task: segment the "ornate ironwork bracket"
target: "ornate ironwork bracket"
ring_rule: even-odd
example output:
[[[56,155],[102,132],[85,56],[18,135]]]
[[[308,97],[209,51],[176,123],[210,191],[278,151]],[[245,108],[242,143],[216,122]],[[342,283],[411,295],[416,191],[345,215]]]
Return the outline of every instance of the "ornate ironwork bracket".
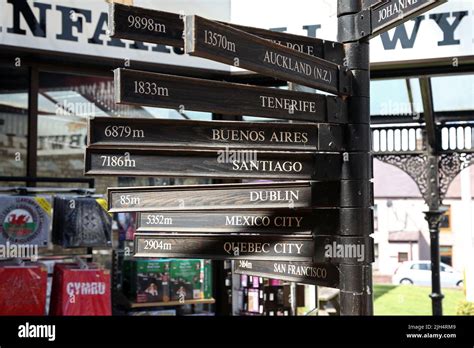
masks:
[[[474,163],[474,154],[472,153],[455,152],[453,153],[441,154],[439,157],[439,178],[440,200],[441,202],[443,200],[448,190],[449,186],[454,179],[461,171]]]
[[[421,154],[388,154],[380,155],[374,154],[374,157],[385,163],[393,165],[399,168],[409,175],[413,179],[417,185],[424,199],[428,202],[429,197],[428,182],[428,159],[427,155]]]
[[[426,203],[430,202],[428,163],[428,156],[424,154],[388,154],[380,155],[374,154],[374,157],[385,163],[393,165],[399,168],[409,175],[416,183]],[[446,153],[439,155],[438,167],[439,175],[439,199],[441,204],[448,190],[449,186],[456,176],[464,169],[474,163],[474,153],[452,152],[454,153]]]

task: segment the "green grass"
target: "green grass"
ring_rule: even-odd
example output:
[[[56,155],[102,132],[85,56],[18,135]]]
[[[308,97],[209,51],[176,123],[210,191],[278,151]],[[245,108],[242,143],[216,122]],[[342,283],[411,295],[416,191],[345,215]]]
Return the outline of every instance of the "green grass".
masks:
[[[407,285],[399,285],[377,284],[374,287],[374,309],[375,315],[432,315],[430,292],[430,287]],[[443,300],[443,314],[448,315],[456,315],[456,310],[458,305],[464,298],[464,294],[462,290],[458,289],[450,289],[446,288],[441,290],[445,296]]]

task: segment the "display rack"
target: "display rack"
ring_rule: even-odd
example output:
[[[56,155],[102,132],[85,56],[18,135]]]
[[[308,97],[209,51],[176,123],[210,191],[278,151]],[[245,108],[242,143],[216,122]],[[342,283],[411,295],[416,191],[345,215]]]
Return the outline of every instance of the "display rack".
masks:
[[[25,182],[27,186],[14,186],[0,187],[0,193],[9,193],[22,195],[42,193],[68,193],[90,195],[95,193],[95,178],[67,178],[45,177],[36,177],[20,176],[12,177],[0,176],[0,182]],[[38,255],[38,259],[66,259],[74,257],[88,258],[92,258],[92,252],[93,248],[87,248],[87,254],[78,256],[79,255],[71,254],[60,255],[56,254],[52,255]],[[31,185],[39,182],[44,183],[83,183],[88,185],[88,188],[74,187],[36,187]]]

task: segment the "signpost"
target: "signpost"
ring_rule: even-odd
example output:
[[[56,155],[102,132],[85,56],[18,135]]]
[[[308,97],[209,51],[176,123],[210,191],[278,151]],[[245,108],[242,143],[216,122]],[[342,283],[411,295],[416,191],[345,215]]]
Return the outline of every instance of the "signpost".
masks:
[[[341,154],[329,153],[292,152],[290,159],[286,152],[273,152],[234,150],[188,150],[184,151],[152,148],[144,149],[117,147],[89,147],[86,151],[86,174],[97,175],[187,177],[202,177],[256,179],[287,179],[338,180],[343,178],[343,163]],[[354,167],[361,166],[365,162],[359,163],[354,161],[350,165]]]
[[[351,95],[351,74],[344,68],[328,61],[299,52],[235,28],[197,16],[185,16],[185,53],[195,56],[209,59],[277,78],[297,83],[339,95]]]
[[[312,236],[296,235],[257,235],[242,234],[238,235],[192,234],[136,233],[134,239],[134,257],[167,257],[204,258],[222,260],[235,259],[289,261],[329,262],[335,264],[343,262],[354,264],[373,262],[373,244],[371,239],[367,237]]]
[[[125,5],[111,2],[109,6],[108,31],[110,37],[115,38],[123,39],[168,45],[176,47],[184,47],[183,36],[183,20],[179,14],[161,11],[156,11],[138,7]]]
[[[231,148],[248,149],[253,150],[258,149],[265,150],[328,151],[341,152],[344,148],[344,128],[340,125],[320,123],[254,123],[223,121],[201,121],[157,119],[139,119],[103,117],[89,118],[88,127],[88,146],[125,146],[199,149]]]
[[[368,38],[372,38],[397,26],[429,10],[446,2],[448,0],[362,0],[361,3],[354,2],[349,4],[345,3],[343,9],[344,13],[339,18],[339,41],[344,42],[353,42]],[[353,28],[353,30],[347,30],[347,28]],[[364,61],[369,57],[363,57]]]
[[[326,263],[297,262],[287,261],[266,261],[244,260],[239,260],[234,263],[234,272],[238,274],[245,274],[254,276],[279,279],[299,283],[338,288],[339,284],[339,272],[336,266],[332,264]]]
[[[136,233],[134,245],[135,247],[135,257],[175,257],[198,258],[224,260],[238,259],[261,260],[281,260],[312,261],[315,251],[315,242],[310,236],[306,237],[302,236],[251,236],[245,235],[237,236],[233,235],[221,236],[211,235],[199,236],[194,234],[190,235],[180,234],[148,234]]]
[[[86,174],[95,175],[197,177],[241,179],[289,179],[293,182],[114,188],[108,190],[109,212],[138,212],[138,231],[135,235],[135,257],[172,257],[235,260],[235,272],[310,284],[338,287],[340,292],[341,315],[369,315],[373,313],[371,264],[374,260],[373,227],[373,197],[370,143],[369,39],[446,0],[338,0],[338,43],[208,20],[194,15],[184,17],[177,14],[112,4],[109,18],[110,36],[118,38],[169,45],[184,49],[187,54],[223,63],[290,82],[290,90],[285,90],[122,69],[114,70],[116,103],[176,109],[181,113],[191,110],[228,115],[245,115],[289,120],[307,123],[261,123],[109,118],[99,117],[89,120]],[[316,94],[316,90],[323,90],[336,96]]]
[[[389,0],[379,4],[379,5],[371,8],[371,31],[373,36],[379,34],[399,25],[420,14],[447,1],[447,0]]]
[[[137,227],[137,232],[188,232],[211,233],[251,233],[274,234],[311,234],[312,224],[314,218],[307,212],[297,212],[289,209],[285,211],[278,212],[274,211],[243,211],[201,212],[147,212],[138,214]]]
[[[201,211],[224,210],[240,210],[295,209],[319,207],[330,207],[367,208],[372,206],[372,183],[364,181],[326,181],[322,182],[312,181],[296,181],[276,183],[200,185],[177,186],[139,187],[120,187],[108,189],[108,207],[110,212],[143,212],[197,210]],[[366,220],[360,216],[359,221]]]
[[[251,210],[195,211],[158,211],[137,213],[137,232],[185,232],[208,233],[250,233],[273,234],[292,234],[335,235],[360,235],[366,226],[373,224],[371,209],[367,208],[318,208],[314,209],[298,209],[262,210],[255,211]],[[363,216],[369,216],[368,220]],[[346,226],[351,226],[350,230]]]
[[[187,110],[211,112],[223,114],[235,114],[303,121],[341,123],[346,123],[347,105],[341,98],[270,88],[258,87],[232,83],[145,72],[126,69],[115,69],[114,73],[115,93],[115,102],[124,104],[141,105],[173,109],[183,112]]]
[[[180,48],[184,48],[184,28],[183,15],[137,7],[123,5],[115,3],[111,3],[109,13],[109,35],[114,38],[135,40],[152,43],[168,45]],[[344,57],[343,45],[336,42],[309,37],[301,36],[244,26],[221,22],[221,23],[241,30],[303,53],[317,57],[342,65]]]

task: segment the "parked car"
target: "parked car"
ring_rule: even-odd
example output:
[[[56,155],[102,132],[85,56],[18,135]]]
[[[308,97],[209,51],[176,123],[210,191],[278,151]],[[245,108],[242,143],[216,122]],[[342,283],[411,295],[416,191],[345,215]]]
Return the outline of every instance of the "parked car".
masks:
[[[420,260],[418,261],[405,261],[396,270],[392,278],[392,284],[410,284],[431,286],[431,262]],[[440,266],[441,287],[458,287],[462,286],[463,280],[462,274],[447,264],[441,263]]]

